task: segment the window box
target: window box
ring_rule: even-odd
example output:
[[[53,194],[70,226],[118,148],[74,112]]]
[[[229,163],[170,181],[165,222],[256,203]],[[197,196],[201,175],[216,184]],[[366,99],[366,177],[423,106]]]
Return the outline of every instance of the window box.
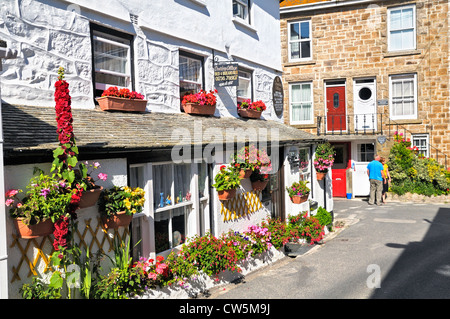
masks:
[[[210,116],[214,115],[216,108],[216,106],[205,105],[201,105],[197,103],[185,103],[184,105],[183,103],[184,112],[188,114],[197,115],[201,115]]]
[[[244,118],[258,119],[261,117],[262,111],[258,111],[249,109],[239,109],[238,112],[239,115]]]
[[[116,111],[139,112],[143,112],[146,110],[147,100],[122,98],[109,96],[104,96],[106,97],[102,97],[96,98],[102,111],[108,111],[112,110]]]
[[[13,220],[18,234],[20,238],[27,239],[31,239],[45,236],[49,235],[53,233],[53,223],[50,218],[40,222],[34,225],[27,225],[23,222],[23,218],[16,218]]]

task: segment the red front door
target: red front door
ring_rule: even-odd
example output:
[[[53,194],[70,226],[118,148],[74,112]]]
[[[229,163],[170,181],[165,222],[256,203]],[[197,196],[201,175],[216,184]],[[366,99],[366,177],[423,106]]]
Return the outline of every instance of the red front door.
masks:
[[[327,131],[346,131],[346,116],[345,93],[345,86],[332,86],[326,88],[327,112],[327,119],[326,117],[327,125]]]
[[[352,143],[347,142],[343,143],[336,143],[332,144],[335,150],[335,160],[332,169],[332,179],[333,193],[333,197],[346,197],[347,189],[347,170],[351,164],[350,160],[351,144]]]

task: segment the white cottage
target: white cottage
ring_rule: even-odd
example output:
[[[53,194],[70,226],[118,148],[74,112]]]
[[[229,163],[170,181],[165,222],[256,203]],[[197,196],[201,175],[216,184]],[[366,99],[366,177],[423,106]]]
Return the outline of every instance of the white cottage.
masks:
[[[285,187],[300,179],[310,180],[310,199],[332,212],[331,182],[317,182],[311,160],[315,145],[321,138],[282,124],[282,97],[279,23],[279,2],[263,0],[210,1],[200,0],[107,1],[5,0],[0,5],[0,38],[6,41],[9,47],[18,51],[17,59],[4,61],[1,79],[4,144],[4,189],[24,188],[36,165],[48,172],[52,158],[52,151],[58,145],[53,94],[58,68],[64,66],[72,100],[73,124],[80,160],[101,162],[101,171],[109,175],[108,181],[98,183],[106,188],[116,185],[140,186],[147,192],[144,212],[135,215],[129,229],[105,233],[101,229],[96,206],[78,210],[79,231],[76,235],[81,244],[109,253],[112,248],[112,237],[130,234],[134,245],[133,256],[153,257],[167,254],[190,237],[210,232],[217,234],[233,229],[242,231],[269,215],[282,218],[310,210],[310,202],[294,205],[286,194]],[[244,179],[235,200],[228,203],[219,201],[215,189],[211,187],[215,175],[222,164],[227,163],[232,152],[249,143],[267,149],[274,167],[267,187],[264,191],[253,192],[249,179]],[[16,237],[10,217],[3,211],[6,227],[2,240],[7,242],[9,297],[18,298],[18,288],[33,274],[45,275],[48,263],[43,256],[51,251],[51,242],[45,238],[30,242]],[[145,112],[134,113],[101,111],[95,99],[110,86],[128,88],[144,95],[147,103]],[[184,114],[180,102],[184,93],[201,90],[218,89],[215,116],[206,117]],[[263,101],[267,107],[260,119],[245,119],[238,115],[237,104],[247,99]],[[215,82],[214,67],[232,62],[239,80],[233,83]]]

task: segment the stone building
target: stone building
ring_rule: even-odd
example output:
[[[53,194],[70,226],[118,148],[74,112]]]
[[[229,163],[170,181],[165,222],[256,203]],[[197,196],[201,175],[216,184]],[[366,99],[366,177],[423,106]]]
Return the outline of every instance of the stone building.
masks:
[[[285,93],[285,123],[318,135],[325,135],[336,147],[338,156],[333,172],[333,196],[344,196],[350,192],[355,196],[368,194],[369,186],[365,168],[376,152],[387,156],[393,135],[397,130],[413,142],[425,156],[435,158],[445,165],[450,166],[450,156],[449,61],[449,1],[397,0],[375,1],[341,1],[293,0],[280,3],[283,82]]]
[[[102,250],[111,254],[113,236],[131,235],[134,257],[166,256],[172,249],[177,249],[187,238],[209,232],[218,235],[230,229],[241,231],[269,216],[284,218],[310,209],[310,201],[293,205],[286,193],[285,187],[300,179],[310,180],[311,202],[332,211],[331,187],[325,188],[313,180],[312,159],[314,146],[325,139],[283,124],[281,76],[279,1],[271,0],[229,1],[179,0],[126,1],[6,0],[0,2],[0,38],[19,53],[16,59],[3,61],[1,76],[1,90],[4,142],[4,189],[19,188],[24,189],[36,165],[48,173],[58,143],[55,116],[54,85],[59,67],[64,67],[72,99],[73,126],[81,161],[99,161],[103,173],[108,173],[108,180],[97,183],[105,188],[128,185],[143,187],[147,195],[143,212],[133,216],[131,227],[115,232],[102,230],[97,206],[80,209],[76,239],[83,245],[90,245],[90,252]],[[254,191],[248,178],[243,180],[235,199],[228,204],[220,201],[212,185],[221,165],[228,162],[230,153],[249,142],[268,150],[273,166],[268,186],[262,191]],[[2,205],[0,217],[7,222],[1,243],[7,243],[8,275],[2,274],[2,279],[8,277],[9,296],[18,298],[18,288],[33,275],[48,275],[48,256],[52,243],[47,237],[30,240],[18,238],[10,217]],[[134,113],[100,111],[95,98],[111,85],[126,88],[142,93],[147,101],[145,112]],[[201,90],[218,89],[215,116],[207,117],[187,115],[181,108],[181,100],[184,93]],[[245,99],[264,101],[267,107],[260,119],[245,119],[238,115],[237,104]],[[231,86],[216,84],[213,67],[222,63],[233,63],[237,68],[238,82]],[[303,164],[299,167],[300,156]]]

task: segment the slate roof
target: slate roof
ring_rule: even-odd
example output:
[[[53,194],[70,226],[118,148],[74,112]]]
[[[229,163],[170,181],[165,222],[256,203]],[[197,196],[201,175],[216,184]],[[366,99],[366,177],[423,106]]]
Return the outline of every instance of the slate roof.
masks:
[[[200,144],[204,145],[215,142],[220,143],[217,139],[217,135],[222,138],[224,142],[232,142],[226,134],[228,128],[233,132],[238,132],[238,138],[233,142],[255,142],[259,140],[241,134],[246,132],[267,133],[267,139],[268,143],[276,141],[280,143],[320,141],[324,139],[308,133],[274,121],[260,119],[256,120],[226,117],[219,118],[213,117],[194,116],[183,113],[175,114],[146,112],[142,113],[108,112],[97,109],[72,109],[74,130],[77,144],[80,150],[88,151],[95,148],[96,152],[149,150],[166,149],[183,144]],[[5,158],[54,150],[58,145],[54,107],[13,106],[3,103],[2,110],[4,145]],[[210,139],[205,135],[209,132],[214,133]],[[172,134],[177,128],[176,135],[172,139]],[[182,137],[186,138],[183,143]]]

